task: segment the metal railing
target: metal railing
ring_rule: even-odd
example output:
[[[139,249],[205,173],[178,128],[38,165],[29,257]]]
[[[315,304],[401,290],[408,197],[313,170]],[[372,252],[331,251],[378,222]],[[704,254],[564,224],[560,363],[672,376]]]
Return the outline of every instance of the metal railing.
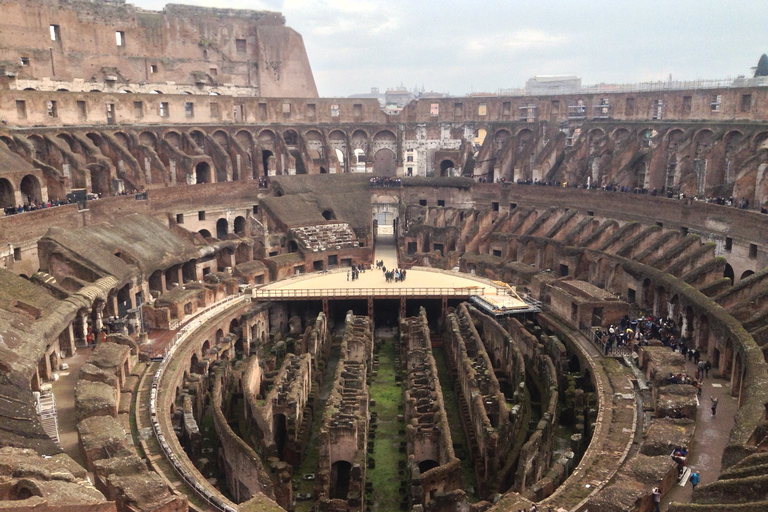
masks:
[[[607,343],[604,343],[598,336],[594,326],[593,327],[582,324],[579,329],[592,343],[602,354],[608,357],[622,357],[630,355],[633,353],[632,347],[628,345],[618,346],[614,345],[607,349]]]
[[[253,298],[260,299],[341,298],[406,297],[444,296],[457,297],[480,295],[484,295],[484,287],[439,287],[407,288],[386,287],[378,288],[310,289],[260,289],[254,291]]]

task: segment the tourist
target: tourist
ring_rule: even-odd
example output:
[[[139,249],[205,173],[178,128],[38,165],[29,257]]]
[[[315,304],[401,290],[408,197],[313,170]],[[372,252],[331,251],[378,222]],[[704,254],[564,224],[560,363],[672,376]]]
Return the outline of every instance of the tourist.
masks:
[[[655,508],[655,512],[660,512],[661,493],[659,487],[654,487],[652,493],[653,501]]]
[[[711,410],[712,416],[715,416],[717,407],[718,401],[717,397],[711,397]]]
[[[705,377],[708,377],[708,373],[711,368],[711,364],[709,360],[707,360],[704,367]]]
[[[693,471],[689,479],[692,485],[693,490],[695,490],[696,486],[698,485],[700,481],[700,477],[698,472],[697,471]]]

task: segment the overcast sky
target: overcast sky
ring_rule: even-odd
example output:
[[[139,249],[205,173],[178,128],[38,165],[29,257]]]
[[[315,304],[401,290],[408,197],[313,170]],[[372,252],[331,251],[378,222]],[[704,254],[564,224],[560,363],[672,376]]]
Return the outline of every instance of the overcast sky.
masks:
[[[475,92],[495,92],[503,88],[522,88],[528,78],[538,74],[577,74],[584,84],[617,83],[673,79],[677,80],[712,79],[748,75],[762,53],[768,52],[768,0],[677,0],[613,1],[484,0],[174,0],[179,3],[221,7],[282,11],[287,25],[302,34],[320,96],[344,96],[403,85],[410,89],[416,86],[457,96]],[[160,10],[166,2],[160,0],[127,0],[142,8]]]

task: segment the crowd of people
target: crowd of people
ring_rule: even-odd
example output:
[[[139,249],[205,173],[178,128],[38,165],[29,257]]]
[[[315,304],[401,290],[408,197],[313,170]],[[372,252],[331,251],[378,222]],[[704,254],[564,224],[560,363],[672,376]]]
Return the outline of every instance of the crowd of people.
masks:
[[[406,277],[406,269],[395,269],[388,271],[384,264],[383,259],[375,262],[377,269],[382,270],[386,282],[389,283],[395,282],[395,283],[404,281]]]
[[[265,177],[259,177],[258,180],[258,184],[259,188],[264,189],[268,188],[269,184],[267,178]]]
[[[57,199],[55,200],[50,200],[46,202],[36,202],[34,201],[28,202],[22,205],[14,206],[10,206],[3,209],[3,215],[6,216],[14,215],[37,210],[61,206],[68,204],[72,201],[67,200],[65,203]]]
[[[397,188],[401,187],[402,183],[401,178],[389,177],[370,177],[370,188]]]

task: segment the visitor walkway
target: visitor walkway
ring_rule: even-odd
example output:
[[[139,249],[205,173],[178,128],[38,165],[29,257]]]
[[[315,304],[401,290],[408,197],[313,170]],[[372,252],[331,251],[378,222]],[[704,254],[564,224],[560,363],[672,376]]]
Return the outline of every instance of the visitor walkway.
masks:
[[[729,436],[734,424],[734,416],[738,409],[737,397],[731,397],[730,379],[715,378],[710,370],[709,377],[704,379],[702,394],[699,398],[700,403],[695,418],[696,424],[693,441],[689,447],[689,454],[687,458],[687,467],[692,471],[698,471],[700,478],[700,484],[708,484],[717,480],[722,470],[721,460],[724,450],[728,443]],[[673,502],[688,503],[692,502],[693,489],[691,484],[686,480],[682,486],[676,484],[663,498],[661,508],[662,512],[668,510],[668,505]],[[697,367],[693,361],[686,361],[688,375],[694,375]],[[718,403],[715,417],[711,412],[711,397],[717,397]]]
[[[423,267],[415,267],[406,270],[406,280],[397,282],[387,282],[383,270],[374,268],[359,273],[357,279],[353,280],[350,269],[343,268],[301,275],[269,284],[254,290],[252,298],[260,300],[276,299],[281,300],[343,299],[410,298],[461,298],[482,297],[485,302],[500,310],[509,311],[522,311],[530,309],[530,305],[526,303],[505,285],[469,274],[446,270]],[[397,267],[397,255],[393,237],[380,236],[377,241],[375,252],[374,261],[384,261],[383,265],[388,271]]]

